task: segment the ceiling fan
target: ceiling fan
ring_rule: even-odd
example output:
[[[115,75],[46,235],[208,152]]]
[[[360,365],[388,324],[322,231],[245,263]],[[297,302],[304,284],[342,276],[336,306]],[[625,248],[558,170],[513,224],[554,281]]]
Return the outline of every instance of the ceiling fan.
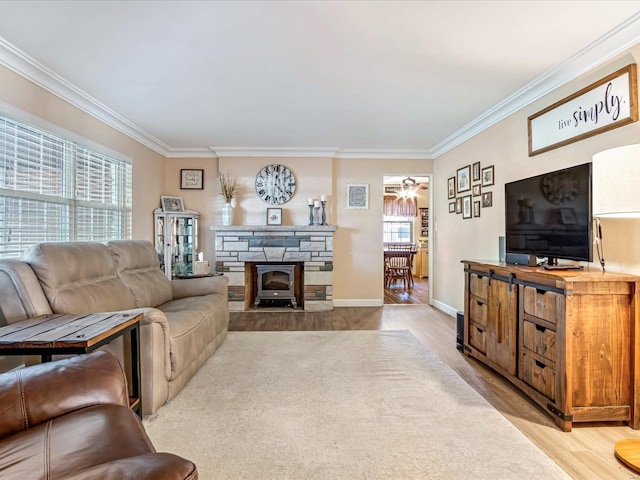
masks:
[[[411,177],[404,178],[401,183],[403,191],[411,191],[424,190],[428,189],[428,182],[422,183],[417,182],[416,180]]]

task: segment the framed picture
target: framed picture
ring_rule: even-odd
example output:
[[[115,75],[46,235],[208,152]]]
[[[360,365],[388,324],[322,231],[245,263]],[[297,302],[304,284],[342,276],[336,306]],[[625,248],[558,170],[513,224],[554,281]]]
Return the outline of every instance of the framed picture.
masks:
[[[452,177],[448,179],[448,198],[450,199],[455,198],[456,192],[456,188],[455,177]]]
[[[575,225],[578,223],[576,214],[573,208],[560,208],[560,217],[562,225]]]
[[[484,208],[491,207],[492,205],[492,192],[486,192],[482,194],[482,207]]]
[[[487,186],[494,185],[494,166],[492,165],[493,166],[483,168],[481,171],[481,184],[483,187]]]
[[[481,194],[481,185],[479,184],[477,184],[472,186],[472,194],[474,197],[482,195]]]
[[[455,202],[455,213],[457,214],[461,214],[462,212],[462,197],[458,197]]]
[[[630,64],[529,117],[527,121],[530,157],[622,126],[638,120],[638,101],[636,64]]]
[[[162,210],[165,212],[185,212],[183,200],[181,197],[165,196],[161,196],[161,200]]]
[[[457,170],[457,176],[456,174],[457,182],[457,192],[460,193],[465,192],[471,190],[471,167],[468,165]]]
[[[481,175],[480,162],[474,162],[472,166],[472,179],[475,183],[475,181],[480,181],[481,177]]]
[[[450,202],[449,205],[449,213],[455,213],[455,202]]]
[[[180,172],[181,179],[180,184],[180,189],[190,189],[203,190],[204,169],[181,169]]]
[[[472,218],[472,206],[471,195],[467,195],[467,196],[462,197],[462,217],[463,219],[467,219]]]
[[[481,201],[479,200],[473,202],[473,217],[480,217]]]
[[[350,209],[368,209],[368,196],[369,184],[347,184],[346,189],[346,207]]]
[[[282,225],[282,208],[267,208],[267,218],[266,225]]]

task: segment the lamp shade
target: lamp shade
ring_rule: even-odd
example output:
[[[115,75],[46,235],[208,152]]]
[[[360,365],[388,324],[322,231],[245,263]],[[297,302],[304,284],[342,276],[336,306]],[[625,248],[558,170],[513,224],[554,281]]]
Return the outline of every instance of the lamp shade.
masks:
[[[612,217],[627,218],[640,217],[640,145],[630,145],[601,152],[593,156],[592,163],[592,213],[594,217]]]

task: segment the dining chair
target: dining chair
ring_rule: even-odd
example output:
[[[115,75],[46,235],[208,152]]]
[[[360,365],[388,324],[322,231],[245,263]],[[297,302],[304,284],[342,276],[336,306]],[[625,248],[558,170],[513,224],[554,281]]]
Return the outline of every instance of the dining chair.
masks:
[[[413,285],[412,266],[414,254],[412,250],[390,250],[385,251],[385,288],[390,288],[392,283],[398,280],[402,280],[404,289],[411,289]]]
[[[415,245],[414,243],[402,242],[389,242],[384,244],[384,249],[387,250],[400,251],[415,250]]]

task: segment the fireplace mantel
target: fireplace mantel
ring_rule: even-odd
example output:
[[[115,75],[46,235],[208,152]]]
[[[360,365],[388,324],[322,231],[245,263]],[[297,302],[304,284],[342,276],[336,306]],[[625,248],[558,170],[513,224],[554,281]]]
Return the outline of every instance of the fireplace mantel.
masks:
[[[334,232],[338,227],[329,225],[321,226],[309,225],[305,226],[285,225],[245,225],[225,226],[215,225],[210,227],[210,230],[218,232],[260,232],[289,233],[306,232],[304,233],[323,232]]]
[[[229,278],[229,308],[233,311],[241,311],[250,308],[253,303],[251,296],[251,282],[247,280],[247,264],[258,262],[263,263],[276,263],[299,262],[303,264],[304,286],[303,301],[300,302],[305,310],[312,311],[333,310],[333,236],[337,226],[295,225],[242,225],[224,226],[214,225],[209,228],[215,232],[216,255],[215,270]]]

